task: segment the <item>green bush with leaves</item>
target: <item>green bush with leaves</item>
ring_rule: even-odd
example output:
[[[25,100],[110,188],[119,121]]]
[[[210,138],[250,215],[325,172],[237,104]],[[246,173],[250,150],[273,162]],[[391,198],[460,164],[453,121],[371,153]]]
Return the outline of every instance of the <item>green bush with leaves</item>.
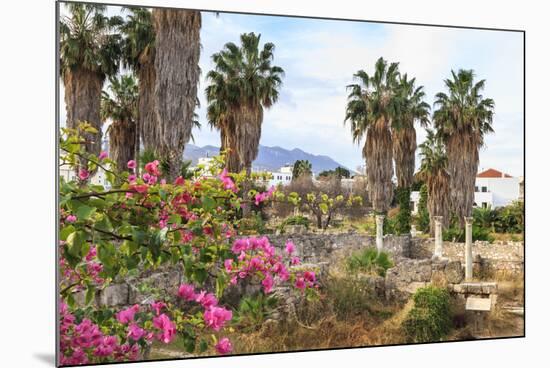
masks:
[[[346,261],[347,270],[351,273],[363,272],[370,273],[374,273],[380,276],[385,276],[387,270],[393,266],[393,263],[388,253],[383,251],[379,252],[374,248],[367,248],[360,251],[353,253]]]
[[[450,294],[446,289],[429,286],[417,290],[413,297],[414,305],[403,322],[402,327],[409,341],[414,342],[427,342],[440,341],[449,334],[452,326],[452,320],[450,300]]]
[[[430,219],[429,212],[427,206],[428,193],[426,184],[423,184],[420,188],[420,197],[418,205],[417,226],[417,230],[421,231],[425,233],[429,232],[430,228]]]
[[[246,296],[242,298],[237,309],[235,319],[236,325],[244,330],[255,330],[261,327],[265,321],[273,312],[277,307],[279,303],[278,298],[272,295],[266,295],[262,293],[253,296]]]
[[[443,241],[465,242],[465,229],[460,229],[458,226],[454,225],[443,231]],[[494,237],[490,233],[489,229],[481,227],[474,223],[472,226],[472,241],[483,241],[494,242]]]
[[[295,216],[291,216],[286,218],[278,227],[281,232],[284,233],[284,231],[287,226],[300,225],[305,227],[309,229],[311,222],[307,217],[299,215]]]

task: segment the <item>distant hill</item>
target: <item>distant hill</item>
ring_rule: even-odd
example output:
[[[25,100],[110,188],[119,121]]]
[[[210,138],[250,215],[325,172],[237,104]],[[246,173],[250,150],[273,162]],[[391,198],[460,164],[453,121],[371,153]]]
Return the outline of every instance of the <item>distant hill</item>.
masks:
[[[297,148],[290,150],[285,149],[277,146],[273,147],[269,147],[260,145],[258,157],[253,163],[253,168],[257,170],[274,171],[278,170],[279,168],[288,164],[292,165],[297,160],[307,160],[311,162],[314,173],[318,173],[325,170],[332,170],[339,166],[346,167],[328,156],[311,154]],[[184,153],[184,160],[191,160],[195,165],[200,157],[210,157],[219,154],[219,147],[209,145],[201,147],[191,144],[187,144]]]

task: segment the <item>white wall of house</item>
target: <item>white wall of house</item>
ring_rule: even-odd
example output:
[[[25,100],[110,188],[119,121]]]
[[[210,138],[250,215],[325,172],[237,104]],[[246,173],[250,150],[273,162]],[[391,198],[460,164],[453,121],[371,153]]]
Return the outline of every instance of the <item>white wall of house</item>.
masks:
[[[489,206],[493,208],[505,206],[520,198],[520,178],[514,177],[492,178],[478,178],[476,180],[475,202],[478,207]],[[486,202],[486,206],[482,204]]]
[[[284,168],[280,168],[282,169],[276,172],[269,172],[272,176],[268,183],[268,187],[275,186],[280,185],[278,184],[287,185],[292,181],[292,173],[291,171],[289,172],[285,170],[281,170]]]

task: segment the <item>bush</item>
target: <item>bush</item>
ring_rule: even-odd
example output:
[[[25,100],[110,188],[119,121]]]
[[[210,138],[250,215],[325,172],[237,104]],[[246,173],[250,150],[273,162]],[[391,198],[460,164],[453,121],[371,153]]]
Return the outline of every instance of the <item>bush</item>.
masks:
[[[443,288],[437,288],[432,286],[428,286],[417,290],[413,297],[414,305],[403,322],[402,326],[410,342],[428,342],[439,341],[445,337],[450,331],[452,326],[452,320],[450,304],[450,296],[447,290]]]
[[[425,233],[429,232],[430,228],[430,220],[429,213],[427,207],[427,198],[428,196],[427,187],[425,184],[420,187],[420,198],[418,206],[417,225],[417,230],[421,231]]]
[[[248,217],[242,218],[239,222],[238,230],[240,234],[248,235],[255,234],[265,234],[266,230],[265,223],[262,217],[260,212],[255,212]]]
[[[366,279],[350,278],[329,278],[325,287],[326,299],[332,303],[332,309],[339,320],[349,320],[353,317],[370,311],[370,305],[373,299],[373,292]]]
[[[283,234],[286,226],[295,225],[300,225],[305,226],[308,230],[311,222],[306,216],[296,215],[298,216],[291,216],[285,219],[279,226],[279,229]]]
[[[385,276],[387,270],[394,265],[387,252],[383,252],[378,253],[377,249],[373,248],[367,248],[361,251],[356,252],[347,259],[347,268],[349,272],[354,273],[359,271],[362,272],[375,273],[380,276]]]
[[[443,231],[443,240],[446,241],[465,242],[465,229],[460,229],[458,226],[454,225]],[[490,230],[482,227],[476,224],[472,224],[472,241],[487,241],[492,242],[496,239],[490,234]]]
[[[279,301],[275,296],[268,296],[262,293],[261,293],[256,296],[251,296],[243,297],[240,302],[236,314],[235,321],[237,326],[246,330],[255,330],[261,327],[262,325],[272,312],[277,308]]]

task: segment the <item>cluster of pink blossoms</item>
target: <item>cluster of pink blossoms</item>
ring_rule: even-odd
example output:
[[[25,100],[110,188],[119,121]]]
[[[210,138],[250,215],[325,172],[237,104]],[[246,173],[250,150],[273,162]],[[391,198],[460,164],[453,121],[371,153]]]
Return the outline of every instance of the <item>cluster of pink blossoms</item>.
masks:
[[[61,316],[60,331],[61,365],[79,365],[107,361],[133,361],[138,359],[140,350],[139,345],[135,344],[125,343],[121,344],[117,336],[108,335],[104,335],[98,326],[90,320],[85,318],[77,325],[75,316],[68,311],[68,307],[65,303],[61,303],[60,308],[60,318]]]
[[[267,192],[261,192],[256,194],[255,197],[255,202],[256,206],[265,201],[271,197],[272,197],[276,190],[277,189],[273,186],[271,186],[268,190]]]
[[[232,192],[236,192],[239,190],[238,189],[234,182],[229,175],[227,170],[225,167],[220,174],[219,177],[223,184],[224,189],[234,191]]]
[[[89,250],[88,254],[84,258],[84,262],[76,268],[72,268],[68,263],[64,257],[60,257],[60,270],[64,280],[69,283],[78,283],[86,277],[90,277],[96,285],[102,285],[105,280],[99,275],[103,270],[103,266],[97,259],[97,249],[95,245],[92,245]],[[75,291],[81,290],[82,286],[77,284],[74,288]]]
[[[264,293],[271,293],[276,280],[287,281],[290,277],[290,273],[284,261],[282,256],[275,253],[275,249],[269,242],[268,237],[249,237],[236,240],[231,248],[233,253],[238,255],[236,265],[233,259],[225,259],[224,264],[225,269],[231,276],[231,284],[236,284],[238,279],[243,279],[249,276],[259,275]],[[295,273],[295,287],[301,290],[313,287],[317,287],[316,282],[315,273],[311,271],[300,271]],[[296,265],[300,263],[299,258],[291,255],[295,252],[295,245],[290,241],[286,243],[285,252],[290,258],[289,265]]]
[[[232,320],[232,311],[218,305],[218,301],[214,294],[202,290],[198,293],[192,284],[182,284],[179,288],[178,294],[184,301],[199,303],[204,309],[203,317],[204,319],[205,325],[215,331],[220,331],[224,326],[226,322]],[[219,354],[229,354],[232,350],[232,346],[228,338],[223,338],[216,344],[215,348]]]

